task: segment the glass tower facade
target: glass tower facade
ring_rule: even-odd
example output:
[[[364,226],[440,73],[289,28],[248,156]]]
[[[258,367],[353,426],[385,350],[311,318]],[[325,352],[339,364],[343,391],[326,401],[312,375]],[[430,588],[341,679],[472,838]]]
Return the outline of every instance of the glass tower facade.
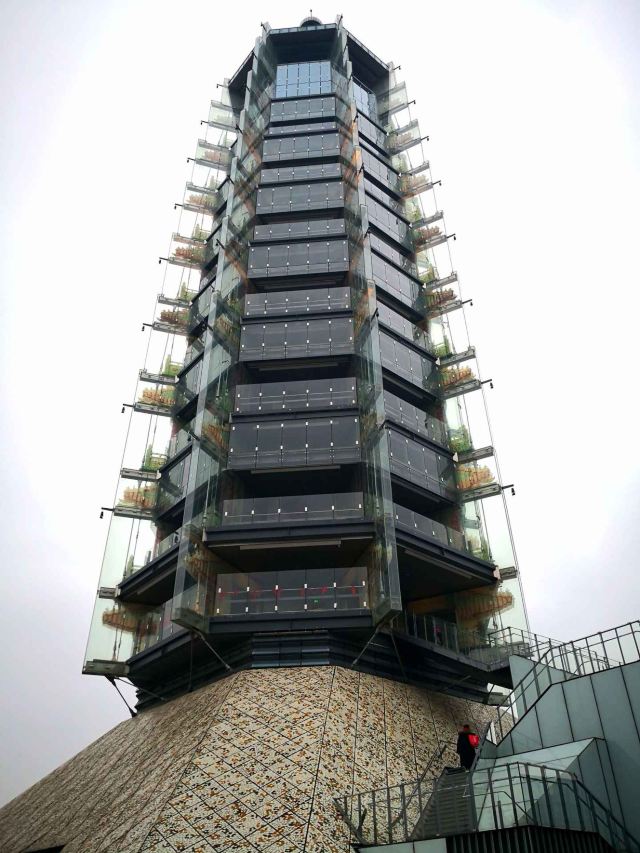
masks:
[[[128,677],[138,686],[141,705],[242,667],[337,663],[481,699],[490,680],[485,670],[463,676],[448,652],[490,644],[508,628],[527,628],[500,473],[486,412],[485,383],[465,321],[465,301],[450,254],[450,238],[404,81],[342,26],[309,20],[296,29],[264,29],[244,64],[218,90],[196,148],[165,267],[153,320],[143,327],[150,338],[135,397],[122,407],[131,419],[110,522],[84,668],[85,673]]]

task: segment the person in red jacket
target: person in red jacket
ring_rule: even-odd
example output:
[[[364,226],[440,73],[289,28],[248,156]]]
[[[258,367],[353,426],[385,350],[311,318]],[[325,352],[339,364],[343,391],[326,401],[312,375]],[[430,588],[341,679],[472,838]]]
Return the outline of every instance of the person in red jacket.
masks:
[[[465,724],[459,732],[458,737],[456,751],[460,758],[460,766],[469,771],[474,760],[479,741],[478,735],[472,732],[469,725]]]

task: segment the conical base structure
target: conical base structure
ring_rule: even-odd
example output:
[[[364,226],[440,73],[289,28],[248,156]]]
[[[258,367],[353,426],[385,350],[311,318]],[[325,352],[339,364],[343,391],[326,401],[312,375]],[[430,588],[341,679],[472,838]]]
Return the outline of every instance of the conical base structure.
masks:
[[[443,755],[431,768],[436,776],[445,764],[456,764],[455,744],[457,728],[466,721],[479,730],[494,712],[486,706],[339,667],[309,667],[242,671],[165,704],[161,704],[121,724],[0,810],[0,848],[4,853],[64,847],[64,853],[182,851],[195,853],[267,851],[271,853],[348,853],[348,827],[336,809],[333,798],[417,779],[440,746],[447,746]]]

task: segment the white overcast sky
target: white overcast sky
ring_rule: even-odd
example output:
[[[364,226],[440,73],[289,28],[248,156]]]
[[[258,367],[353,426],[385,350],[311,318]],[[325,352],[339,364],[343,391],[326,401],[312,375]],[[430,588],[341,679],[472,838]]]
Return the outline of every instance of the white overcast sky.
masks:
[[[4,0],[0,5],[0,172],[3,199],[0,230],[3,481],[1,504],[2,717],[0,723],[1,802],[6,801],[128,715],[107,681],[79,675],[108,522],[97,517],[113,497],[126,425],[119,406],[131,398],[146,345],[139,324],[151,318],[162,274],[156,258],[166,252],[195,142],[217,83],[232,74],[252,48],[262,20],[278,27],[297,26],[308,7],[293,3],[132,0]],[[509,503],[533,630],[565,640],[638,617],[640,459],[637,450],[640,304],[638,266],[640,4],[635,0],[552,0],[375,2],[314,5],[313,11],[327,23],[343,12],[346,27],[380,57],[401,64],[427,146],[449,230],[457,231],[454,256],[467,295],[475,300],[469,315],[485,376],[496,382],[489,398],[504,479],[518,488]]]

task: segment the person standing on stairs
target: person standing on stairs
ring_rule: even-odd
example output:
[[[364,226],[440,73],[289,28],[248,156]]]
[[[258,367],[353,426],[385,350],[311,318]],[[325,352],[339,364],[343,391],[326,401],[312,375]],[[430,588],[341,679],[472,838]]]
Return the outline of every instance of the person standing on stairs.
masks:
[[[456,750],[460,758],[460,766],[467,770],[471,770],[479,741],[478,735],[472,732],[469,725],[466,723],[458,733],[457,745]]]

